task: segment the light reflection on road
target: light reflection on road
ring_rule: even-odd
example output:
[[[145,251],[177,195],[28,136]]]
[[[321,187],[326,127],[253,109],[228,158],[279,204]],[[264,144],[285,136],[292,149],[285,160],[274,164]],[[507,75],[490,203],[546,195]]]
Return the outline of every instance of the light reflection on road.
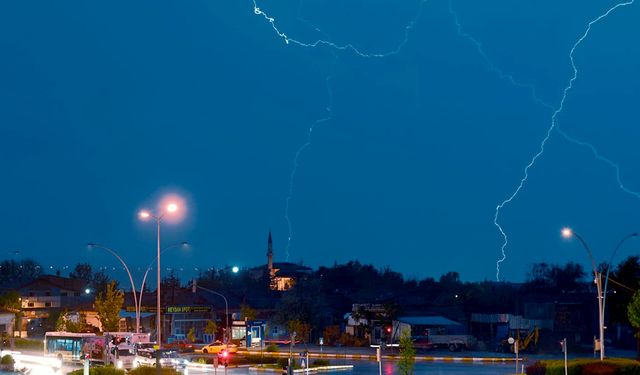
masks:
[[[415,363],[414,375],[456,375],[463,374],[486,375],[501,375],[512,374],[516,371],[512,364],[478,364],[456,363],[429,362],[431,363]],[[355,361],[353,371],[339,371],[322,373],[325,374],[362,375],[377,375],[379,372],[378,364],[374,362]],[[277,374],[275,373],[251,372],[246,368],[228,368],[228,375],[244,375]],[[387,362],[382,364],[382,373],[385,375],[398,375],[397,363],[393,362]],[[205,371],[194,369],[189,369],[189,375],[214,374],[213,370]],[[219,368],[215,374],[224,375],[224,368]]]

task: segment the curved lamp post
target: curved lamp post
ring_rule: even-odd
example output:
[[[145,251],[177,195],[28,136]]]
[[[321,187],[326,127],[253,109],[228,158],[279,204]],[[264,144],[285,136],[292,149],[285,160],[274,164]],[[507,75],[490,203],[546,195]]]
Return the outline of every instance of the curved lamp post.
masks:
[[[146,279],[148,274],[151,269],[152,265],[158,260],[154,259],[149,265],[146,270],[143,277],[140,289],[140,292],[138,296],[138,301],[136,301],[137,307],[137,311],[141,312],[141,308],[142,300]],[[170,249],[182,246],[189,246],[188,242],[184,241],[183,242],[174,244],[167,247],[161,250],[160,253],[161,254]],[[137,317],[138,321],[137,323],[139,326],[140,313]]]
[[[225,344],[228,344],[229,332],[229,319],[228,306],[228,302],[226,297],[220,293],[210,289],[197,285],[194,280],[192,286],[219,296],[223,298],[225,303],[226,326],[225,333]]]
[[[639,234],[634,232],[622,238],[615,247],[613,252],[607,265],[607,269],[605,279],[604,287],[603,306],[603,313],[605,313],[608,282],[610,270],[613,264],[613,259],[618,250],[624,242],[633,237],[637,237]]]
[[[588,253],[592,263],[595,280],[598,289],[599,317],[600,355],[600,359],[603,360],[605,356],[604,333],[604,321],[606,297],[607,288],[610,270],[612,265],[613,259],[615,255],[624,242],[633,237],[637,237],[638,233],[632,233],[622,238],[615,247],[613,252],[607,265],[607,270],[605,280],[604,289],[602,286],[602,273],[598,271],[593,255],[585,240],[577,233],[570,228],[562,228],[562,236],[566,238],[576,237],[581,243]]]
[[[135,284],[133,278],[129,269],[123,259],[112,249],[103,245],[94,243],[89,243],[86,245],[90,248],[99,248],[107,251],[116,257],[120,261],[127,273],[130,280],[134,298],[134,305],[137,298]],[[139,321],[140,312],[137,306],[135,307],[136,319],[136,332],[139,333],[139,325],[140,319]]]
[[[599,329],[600,355],[600,361],[604,360],[605,353],[604,342],[604,326],[603,297],[601,273],[598,272],[596,262],[590,249],[586,242],[580,235],[569,228],[563,228],[561,232],[563,237],[568,238],[574,237],[578,239],[587,252],[591,261],[595,278],[595,282],[597,287],[598,301]]]
[[[142,219],[153,219],[156,223],[157,245],[157,289],[156,318],[157,340],[159,350],[162,346],[161,335],[161,311],[160,313],[161,305],[161,278],[160,274],[161,266],[160,229],[160,225],[166,214],[175,213],[179,208],[176,203],[169,203],[161,213],[156,215],[146,210],[140,211],[139,216]]]

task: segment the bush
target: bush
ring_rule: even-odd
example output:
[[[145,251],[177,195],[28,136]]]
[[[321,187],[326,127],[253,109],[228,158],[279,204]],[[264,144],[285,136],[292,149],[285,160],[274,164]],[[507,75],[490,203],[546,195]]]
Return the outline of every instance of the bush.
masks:
[[[267,346],[265,350],[267,352],[278,352],[279,350],[278,346],[272,343]]]
[[[615,375],[618,371],[618,367],[610,363],[589,363],[584,366],[582,370],[582,374],[587,375]]]
[[[286,368],[288,364],[288,358],[278,358],[277,362],[277,366],[280,368]],[[293,361],[293,368],[296,369],[301,369],[300,365],[294,360]]]
[[[139,367],[130,371],[128,374],[131,375],[156,375],[156,371],[158,370],[154,367],[150,367],[142,366],[144,367]],[[179,372],[173,369],[167,368],[162,368],[162,370],[161,374],[164,375],[181,375]]]
[[[35,350],[42,351],[43,349],[43,341],[41,340],[37,340],[21,338],[15,338],[14,343],[16,349],[20,349]]]
[[[533,364],[526,367],[526,374],[529,375],[545,375],[545,366],[539,361],[538,361]]]
[[[640,362],[634,360],[620,359],[609,359],[602,361],[591,359],[579,359],[568,361],[568,375],[635,375],[640,374]],[[564,360],[545,360],[539,362],[527,368],[527,374],[564,375]],[[531,367],[533,371],[539,371],[539,366],[544,367],[544,372],[529,372],[529,368]]]
[[[251,354],[243,357],[241,356],[235,356],[233,359],[235,365],[254,364],[273,364],[277,363],[277,359],[273,357],[266,356],[262,356],[255,354]]]
[[[126,371],[119,369],[117,369],[112,366],[109,366],[105,367],[96,367],[90,368],[89,373],[91,375],[124,375]],[[83,369],[79,369],[72,372],[68,373],[68,375],[83,375]]]
[[[4,355],[0,360],[0,364],[3,365],[13,365],[15,362],[12,356],[7,354],[8,355]]]
[[[317,359],[313,361],[311,365],[313,367],[321,367],[328,366],[330,365],[330,361],[325,359]]]

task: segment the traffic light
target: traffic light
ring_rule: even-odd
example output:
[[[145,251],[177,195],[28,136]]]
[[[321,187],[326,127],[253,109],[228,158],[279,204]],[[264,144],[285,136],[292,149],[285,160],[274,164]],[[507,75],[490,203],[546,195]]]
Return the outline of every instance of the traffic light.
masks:
[[[391,326],[388,326],[386,327],[386,331],[389,335],[392,331],[392,327]]]
[[[225,368],[226,366],[227,368],[229,361],[229,352],[226,350],[222,350],[219,354],[219,358],[220,358]]]

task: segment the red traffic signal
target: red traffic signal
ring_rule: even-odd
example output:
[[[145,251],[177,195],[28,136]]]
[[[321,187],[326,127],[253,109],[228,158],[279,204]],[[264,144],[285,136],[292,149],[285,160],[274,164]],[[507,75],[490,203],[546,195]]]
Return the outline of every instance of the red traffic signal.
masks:
[[[389,325],[387,328],[386,326],[386,331],[387,333],[391,333],[392,329]]]

